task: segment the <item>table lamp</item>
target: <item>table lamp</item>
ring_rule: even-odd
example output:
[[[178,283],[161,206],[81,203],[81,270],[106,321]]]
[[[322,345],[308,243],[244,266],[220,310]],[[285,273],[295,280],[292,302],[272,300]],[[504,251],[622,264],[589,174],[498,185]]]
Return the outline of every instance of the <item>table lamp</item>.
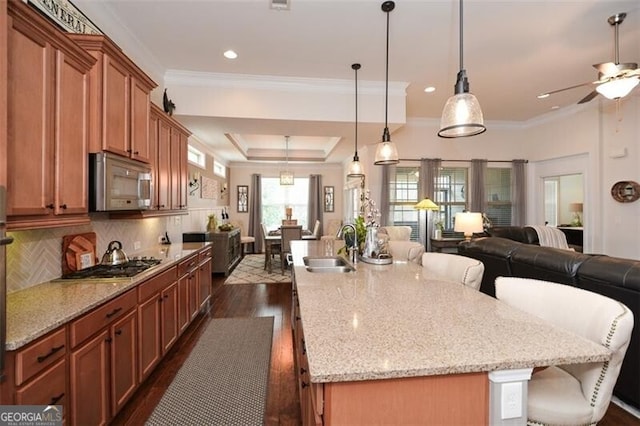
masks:
[[[455,218],[454,231],[464,233],[465,240],[469,241],[474,233],[483,231],[483,222],[481,213],[467,212],[457,212]]]
[[[425,244],[425,249],[430,252],[430,238],[432,234],[432,226],[430,214],[430,211],[435,210],[439,210],[439,206],[434,203],[433,201],[428,198],[424,198],[424,199],[415,205],[414,204],[414,209],[420,210],[424,210],[427,212],[427,216]]]
[[[573,226],[579,227],[583,225],[582,224],[581,220],[580,213],[582,213],[583,207],[583,203],[570,203],[569,206],[569,211],[573,213],[572,227]]]

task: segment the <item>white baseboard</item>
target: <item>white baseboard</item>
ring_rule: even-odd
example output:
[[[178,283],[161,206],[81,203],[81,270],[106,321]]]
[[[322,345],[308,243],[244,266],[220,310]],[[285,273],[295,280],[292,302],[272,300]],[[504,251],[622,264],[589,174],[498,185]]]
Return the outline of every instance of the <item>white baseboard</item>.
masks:
[[[640,410],[635,407],[628,404],[618,399],[617,397],[613,396],[611,401],[622,408],[623,409],[636,417],[640,419]]]

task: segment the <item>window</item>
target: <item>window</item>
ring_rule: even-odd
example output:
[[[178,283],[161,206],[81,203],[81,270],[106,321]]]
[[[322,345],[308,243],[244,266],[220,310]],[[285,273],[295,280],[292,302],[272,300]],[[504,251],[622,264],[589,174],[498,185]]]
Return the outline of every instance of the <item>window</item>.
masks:
[[[213,169],[214,174],[221,177],[226,177],[226,167],[222,164],[214,160]]]
[[[206,167],[206,158],[204,153],[191,145],[188,145],[188,154],[187,158],[189,162],[203,169],[207,168]]]
[[[493,226],[507,226],[511,225],[511,212],[512,208],[511,197],[511,168],[487,168],[485,176],[485,193],[488,198],[487,205],[486,214]]]
[[[434,202],[440,207],[439,214],[437,212],[434,221],[443,221],[445,231],[453,231],[455,214],[466,210],[466,192],[468,188],[468,169],[460,167],[443,167],[440,171],[439,179],[436,183],[436,188],[434,196]]]
[[[281,186],[279,182],[279,177],[271,178],[262,177],[261,181],[262,197],[262,220],[268,230],[276,229],[281,226],[282,221],[285,216],[285,207],[292,207],[292,219],[297,220],[297,224],[302,226],[303,229],[309,229],[308,222],[309,178],[296,177],[292,186]]]
[[[412,230],[411,237],[412,240],[417,240],[419,233],[418,229],[419,211],[413,208],[418,201],[418,186],[419,168],[415,167],[397,167],[396,172],[395,179],[390,182],[390,196],[389,201],[391,213],[391,222],[395,225],[411,226]]]

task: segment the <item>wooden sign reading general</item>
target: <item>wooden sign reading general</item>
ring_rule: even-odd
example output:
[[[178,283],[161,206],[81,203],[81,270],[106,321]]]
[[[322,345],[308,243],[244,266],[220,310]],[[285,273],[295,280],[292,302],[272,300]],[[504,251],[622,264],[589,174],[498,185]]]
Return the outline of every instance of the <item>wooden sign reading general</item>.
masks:
[[[70,2],[66,0],[28,0],[28,3],[34,6],[55,23],[68,32],[72,33],[95,34],[102,34],[95,24],[88,18]]]

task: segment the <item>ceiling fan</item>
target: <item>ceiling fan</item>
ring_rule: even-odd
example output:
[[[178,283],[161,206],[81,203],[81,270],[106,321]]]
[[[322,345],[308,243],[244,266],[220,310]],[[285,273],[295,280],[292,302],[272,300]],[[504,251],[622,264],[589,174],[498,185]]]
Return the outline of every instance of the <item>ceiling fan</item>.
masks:
[[[578,104],[589,102],[599,94],[601,94],[609,99],[619,99],[629,94],[640,82],[640,70],[637,63],[619,63],[619,26],[625,19],[627,13],[618,13],[608,18],[608,23],[614,27],[615,55],[615,62],[602,63],[593,65],[598,71],[598,80],[584,83],[548,92],[538,95],[539,99],[545,98],[553,94],[589,85],[597,85],[594,90],[578,102]]]

